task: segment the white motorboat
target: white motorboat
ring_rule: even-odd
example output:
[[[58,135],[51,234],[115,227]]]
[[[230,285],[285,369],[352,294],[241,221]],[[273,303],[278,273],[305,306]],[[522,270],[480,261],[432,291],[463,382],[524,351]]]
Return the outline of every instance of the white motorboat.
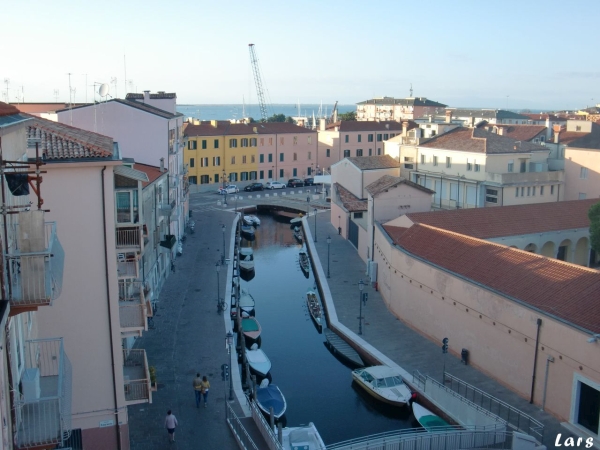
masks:
[[[309,422],[308,426],[284,428],[282,429],[283,445],[284,450],[304,449],[309,450],[327,450],[323,440],[318,432],[314,423]]]
[[[257,216],[253,215],[245,215],[243,218],[244,222],[249,225],[259,226],[261,222],[259,218]]]
[[[256,343],[252,345],[250,350],[246,350],[246,357],[251,370],[262,377],[266,377],[269,372],[271,368],[271,363],[269,359],[266,355],[263,350],[259,349]]]
[[[407,405],[412,397],[412,393],[403,381],[400,370],[389,366],[380,365],[352,370],[352,376],[355,381],[372,396],[377,399],[386,403],[398,406],[403,406]]]
[[[255,301],[253,297],[249,292],[242,288],[240,291],[240,296],[239,305],[242,312],[242,317],[254,316],[255,310]],[[235,299],[235,293],[232,297],[231,312],[231,317],[235,318],[237,314],[237,303]]]
[[[253,255],[253,249],[249,247],[242,247],[239,252],[240,256],[239,266],[241,270],[250,271],[255,269],[255,263]]]
[[[286,400],[278,386],[269,383],[269,380],[265,378],[260,384],[260,385],[256,390],[256,398],[257,404],[261,410],[268,416],[270,415],[270,409],[273,408],[273,414],[275,419],[279,419],[285,413],[287,406]]]

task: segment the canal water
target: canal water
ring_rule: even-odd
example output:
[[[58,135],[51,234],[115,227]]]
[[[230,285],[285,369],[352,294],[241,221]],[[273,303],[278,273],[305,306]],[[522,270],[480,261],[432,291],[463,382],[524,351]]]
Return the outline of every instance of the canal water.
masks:
[[[242,246],[254,247],[255,275],[250,281],[242,281],[242,286],[252,294],[256,303],[256,317],[262,327],[261,347],[272,362],[271,374],[273,383],[279,386],[287,401],[286,421],[288,426],[297,426],[314,422],[325,443],[330,444],[367,435],[413,427],[412,417],[408,408],[398,408],[378,402],[353,383],[350,369],[337,359],[326,347],[324,334],[319,333],[308,312],[306,305],[306,292],[314,286],[315,282],[312,271],[307,279],[299,264],[299,253],[304,247],[296,242],[289,224],[277,222],[269,215],[260,215],[261,224],[256,231],[256,238],[252,243],[242,239]]]

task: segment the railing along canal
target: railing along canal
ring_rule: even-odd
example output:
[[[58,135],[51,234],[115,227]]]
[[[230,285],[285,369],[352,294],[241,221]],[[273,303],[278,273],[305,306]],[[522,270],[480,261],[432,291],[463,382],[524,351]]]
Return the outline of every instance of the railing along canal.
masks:
[[[229,404],[230,403],[226,403],[226,419],[230,427],[230,428],[237,438],[238,442],[246,449],[250,449],[259,450],[259,449],[252,439],[239,419]]]

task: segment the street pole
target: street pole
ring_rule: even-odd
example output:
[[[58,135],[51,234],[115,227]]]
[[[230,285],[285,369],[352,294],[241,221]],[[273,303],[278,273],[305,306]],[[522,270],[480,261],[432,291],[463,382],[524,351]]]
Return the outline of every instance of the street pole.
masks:
[[[362,336],[362,305],[363,301],[362,296],[362,292],[364,288],[364,283],[362,279],[359,282],[359,330],[358,334]]]
[[[221,264],[224,265],[225,263],[225,234],[226,228],[224,224],[222,225],[223,243],[223,251],[221,260]]]
[[[233,338],[233,333],[230,331],[228,331],[226,337],[227,337],[228,349],[229,355],[231,355],[232,346]],[[230,370],[229,377],[229,401],[233,401],[233,393],[232,374],[232,370]],[[231,361],[231,356],[230,358],[230,363]]]
[[[327,278],[330,278],[330,251],[331,237],[329,236],[327,237],[328,251],[328,259],[327,274]]]
[[[317,210],[315,207],[314,212],[315,223],[314,232],[314,242],[317,243]]]
[[[216,264],[217,282],[217,293],[218,291],[217,303],[219,306],[220,300],[220,283],[219,279],[220,265],[218,260]]]

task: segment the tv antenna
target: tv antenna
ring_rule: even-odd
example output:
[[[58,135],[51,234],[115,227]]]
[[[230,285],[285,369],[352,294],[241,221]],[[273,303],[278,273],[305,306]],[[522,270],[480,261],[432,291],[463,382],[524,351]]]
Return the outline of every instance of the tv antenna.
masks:
[[[117,78],[115,77],[111,77],[111,81],[110,82],[114,87],[114,98],[118,98],[117,89],[118,84],[117,83]]]
[[[10,79],[8,78],[4,78],[4,82],[6,85],[6,90],[5,97],[6,103],[9,103],[9,87]]]
[[[59,89],[54,89],[53,93],[55,98],[55,103],[58,103],[59,91]]]
[[[412,83],[410,83],[410,93],[409,97],[412,98],[413,96],[413,90]]]

